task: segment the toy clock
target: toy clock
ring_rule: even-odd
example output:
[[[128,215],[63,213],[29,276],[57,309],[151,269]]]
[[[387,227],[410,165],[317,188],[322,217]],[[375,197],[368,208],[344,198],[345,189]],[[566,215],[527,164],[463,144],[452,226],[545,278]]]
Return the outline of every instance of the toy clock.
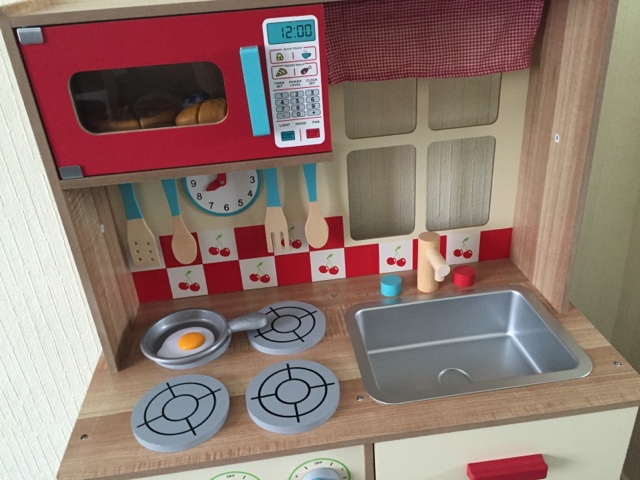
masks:
[[[248,170],[217,174],[193,176],[183,178],[183,187],[188,198],[201,210],[211,215],[224,216],[235,215],[249,208],[257,198],[260,192],[261,180],[258,170]]]

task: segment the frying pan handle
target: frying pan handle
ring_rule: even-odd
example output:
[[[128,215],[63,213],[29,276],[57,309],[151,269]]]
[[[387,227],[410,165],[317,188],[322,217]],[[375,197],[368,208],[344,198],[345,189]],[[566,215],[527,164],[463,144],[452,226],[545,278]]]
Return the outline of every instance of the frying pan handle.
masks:
[[[253,312],[235,318],[229,321],[228,324],[230,331],[233,333],[241,331],[254,330],[261,328],[267,325],[268,321],[267,317],[263,314],[259,312]]]

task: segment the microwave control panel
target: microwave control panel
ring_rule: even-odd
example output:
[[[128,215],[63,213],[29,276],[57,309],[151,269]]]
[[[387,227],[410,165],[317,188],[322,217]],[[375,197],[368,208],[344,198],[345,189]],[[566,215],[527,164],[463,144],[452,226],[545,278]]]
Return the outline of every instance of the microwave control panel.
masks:
[[[322,90],[320,52],[318,37],[318,21],[314,15],[276,18],[267,19],[263,23],[263,29],[269,91],[268,101],[271,106],[275,144],[282,148],[321,144],[325,139],[325,97],[326,93]]]

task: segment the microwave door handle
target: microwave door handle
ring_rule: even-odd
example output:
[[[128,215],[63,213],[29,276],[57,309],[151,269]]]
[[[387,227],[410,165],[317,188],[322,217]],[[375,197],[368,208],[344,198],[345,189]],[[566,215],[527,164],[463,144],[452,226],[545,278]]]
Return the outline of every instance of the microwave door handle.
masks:
[[[257,46],[240,47],[240,56],[249,111],[253,134],[255,136],[265,136],[271,133],[266,100],[264,84],[258,48]]]

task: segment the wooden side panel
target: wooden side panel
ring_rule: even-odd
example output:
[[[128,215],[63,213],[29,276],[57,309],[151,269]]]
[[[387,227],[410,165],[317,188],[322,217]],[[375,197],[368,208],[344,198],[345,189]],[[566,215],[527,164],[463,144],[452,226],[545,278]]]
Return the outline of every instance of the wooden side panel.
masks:
[[[106,188],[99,187],[92,189],[85,189],[66,191],[64,193],[78,239],[81,254],[86,265],[89,282],[84,288],[93,294],[90,300],[98,334],[105,352],[105,357],[112,373],[124,367],[123,360],[128,351],[129,325],[135,316],[139,304],[136,295],[132,276],[127,267],[119,241],[108,198]]]
[[[592,156],[617,5],[617,0],[555,0],[549,4],[542,43],[535,55],[531,74],[515,215],[512,259],[557,311],[567,311],[569,302],[569,283],[573,261],[575,241],[580,228],[588,175]]]
[[[99,189],[92,191],[88,189],[65,193],[61,188],[57,170],[30,86],[28,78],[6,17],[0,16],[0,26],[26,110],[51,188],[79,274],[110,371],[115,372],[124,365],[121,358],[128,349],[126,342],[122,342],[128,321],[134,318],[138,303],[137,298],[131,296],[134,289],[131,275],[126,268],[122,251],[119,245],[106,192]],[[105,235],[100,234],[100,224],[105,225]]]
[[[130,319],[134,318],[138,303],[133,289],[133,279],[124,265],[124,258],[118,242],[112,215],[105,192],[86,190],[79,190],[73,193],[65,192],[61,189],[56,166],[49,149],[49,145],[19,52],[5,17],[0,16],[0,26],[22,97],[43,163],[44,167],[84,289],[109,370],[115,372],[124,365],[122,359],[127,350],[127,345],[120,340],[129,338],[124,334]],[[100,233],[100,224],[105,225],[105,236]],[[122,295],[128,289],[128,294]],[[95,192],[97,199],[93,198]]]

